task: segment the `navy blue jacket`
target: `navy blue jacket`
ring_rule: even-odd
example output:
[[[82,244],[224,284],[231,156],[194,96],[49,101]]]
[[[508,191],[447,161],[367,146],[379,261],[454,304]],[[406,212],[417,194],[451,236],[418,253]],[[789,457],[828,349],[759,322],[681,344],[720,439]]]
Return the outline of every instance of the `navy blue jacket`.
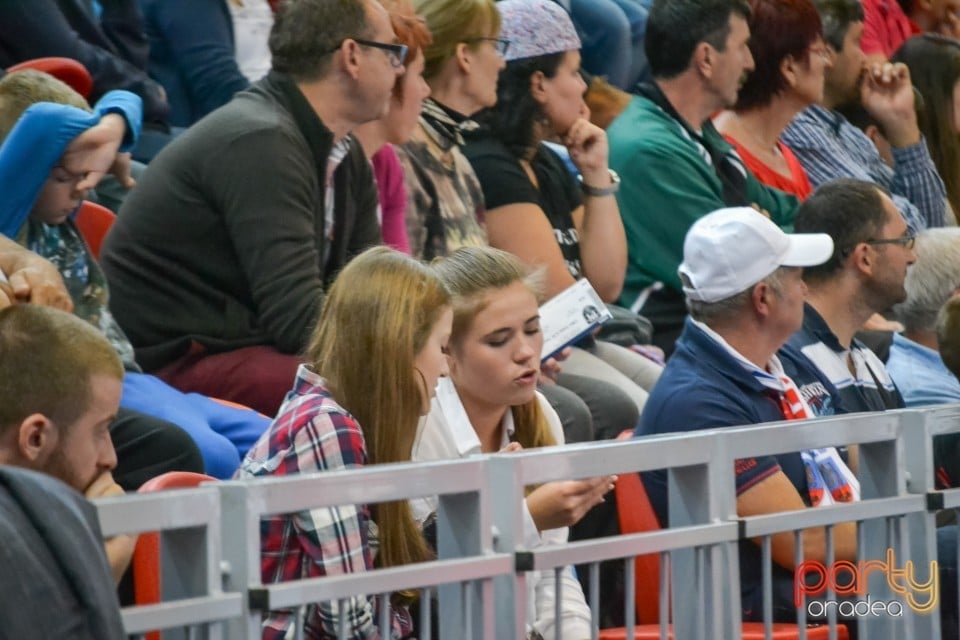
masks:
[[[779,399],[718,344],[691,321],[688,317],[674,353],[650,394],[635,436],[749,425],[784,420]],[[779,470],[783,471],[804,500],[808,501],[806,475],[800,452],[738,461],[736,471],[737,495]],[[759,620],[762,614],[761,557],[759,546],[751,541],[741,541],[740,546],[740,571],[743,614],[745,620]],[[797,615],[792,603],[793,573],[773,565],[774,615],[777,620],[793,621]],[[662,524],[668,523],[667,479],[665,470],[643,473],[643,481],[652,504]],[[807,380],[819,380],[827,397],[833,390],[812,364],[801,357],[791,361],[794,367],[801,370]],[[827,415],[832,411],[828,396],[820,405],[821,415]],[[785,423],[784,428],[795,428]]]
[[[165,87],[170,108],[170,124],[186,128],[215,109],[227,103],[235,93],[248,87],[249,83],[236,63],[232,19],[225,0],[138,0],[150,44],[148,71],[152,77]]]
[[[94,103],[110,90],[123,89],[139,95],[143,101],[144,122],[166,126],[168,107],[160,85],[148,77],[146,70],[149,44],[143,31],[140,13],[134,0],[100,0],[102,13],[98,21],[88,0],[1,0],[0,5],[0,66],[5,68],[24,61],[40,57],[57,56],[72,58],[82,63],[90,73],[94,82],[90,101]]]

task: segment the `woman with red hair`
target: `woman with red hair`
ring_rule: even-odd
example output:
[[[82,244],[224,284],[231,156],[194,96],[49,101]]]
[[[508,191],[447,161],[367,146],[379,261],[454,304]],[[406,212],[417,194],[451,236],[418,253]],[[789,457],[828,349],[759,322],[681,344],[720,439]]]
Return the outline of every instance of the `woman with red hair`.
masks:
[[[824,44],[819,14],[810,0],[751,0],[750,37],[749,45],[756,67],[743,84],[738,94],[738,100],[733,110],[721,112],[714,120],[716,127],[736,149],[752,173],[763,183],[795,195],[803,201],[811,192],[812,187],[804,169],[789,148],[780,141],[780,135],[797,113],[822,99],[825,69],[831,65],[831,54]]]

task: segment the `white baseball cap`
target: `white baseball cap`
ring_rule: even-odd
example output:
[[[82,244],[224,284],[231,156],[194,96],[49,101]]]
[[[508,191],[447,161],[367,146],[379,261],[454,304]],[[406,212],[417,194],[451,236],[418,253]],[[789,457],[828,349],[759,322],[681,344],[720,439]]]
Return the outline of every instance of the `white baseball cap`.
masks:
[[[705,216],[694,223],[687,233],[684,244],[684,259],[678,270],[683,284],[683,291],[689,299],[709,303],[723,300],[743,291],[767,277],[781,266],[802,267],[818,265],[828,260],[833,252],[833,240],[828,234],[786,234],[764,215],[749,207],[722,208]]]

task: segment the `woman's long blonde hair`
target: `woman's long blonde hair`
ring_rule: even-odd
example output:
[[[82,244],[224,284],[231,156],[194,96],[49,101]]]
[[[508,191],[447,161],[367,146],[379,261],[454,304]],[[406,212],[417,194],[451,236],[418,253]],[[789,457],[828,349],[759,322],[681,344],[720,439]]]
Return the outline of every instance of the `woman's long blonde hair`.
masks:
[[[488,304],[490,294],[503,289],[517,282],[521,282],[534,294],[538,301],[542,299],[543,283],[543,271],[532,271],[513,255],[504,251],[489,247],[467,247],[458,249],[446,257],[435,260],[432,265],[452,297],[453,322],[449,348],[453,350],[459,349],[475,318]],[[515,425],[515,438],[525,449],[554,445],[556,443],[536,396],[527,403],[511,407]]]
[[[369,461],[374,464],[409,461],[419,419],[424,407],[429,405],[429,391],[413,362],[424,346],[437,320],[450,303],[450,296],[432,268],[390,248],[376,247],[367,250],[344,267],[329,290],[319,321],[309,344],[307,356],[315,372],[324,378],[334,399],[355,417],[363,430]],[[375,505],[373,510],[379,533],[378,567],[396,566],[428,559],[431,555],[406,500]]]

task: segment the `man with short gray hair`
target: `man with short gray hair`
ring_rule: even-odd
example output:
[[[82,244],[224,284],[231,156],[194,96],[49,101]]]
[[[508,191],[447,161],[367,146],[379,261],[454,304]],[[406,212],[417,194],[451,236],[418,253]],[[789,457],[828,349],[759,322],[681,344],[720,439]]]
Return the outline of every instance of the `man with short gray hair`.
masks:
[[[905,283],[906,299],[893,307],[894,316],[905,328],[902,334],[895,334],[887,363],[887,368],[908,407],[960,402],[960,383],[944,365],[940,357],[937,330],[938,314],[945,303],[960,291],[960,229],[952,227],[927,230],[918,235],[914,249],[917,259],[907,273]]]
[[[950,358],[941,356],[941,351],[949,351],[949,340],[941,343],[940,334],[946,324],[947,306],[960,290],[960,228],[949,227],[927,230],[918,235],[914,249],[917,260],[909,270],[905,281],[906,299],[893,308],[893,313],[905,328],[902,334],[894,334],[886,367],[900,392],[907,407],[955,403],[960,402],[960,382],[947,366]],[[937,487],[943,488],[960,487],[960,434],[937,436],[934,440],[934,455]]]

